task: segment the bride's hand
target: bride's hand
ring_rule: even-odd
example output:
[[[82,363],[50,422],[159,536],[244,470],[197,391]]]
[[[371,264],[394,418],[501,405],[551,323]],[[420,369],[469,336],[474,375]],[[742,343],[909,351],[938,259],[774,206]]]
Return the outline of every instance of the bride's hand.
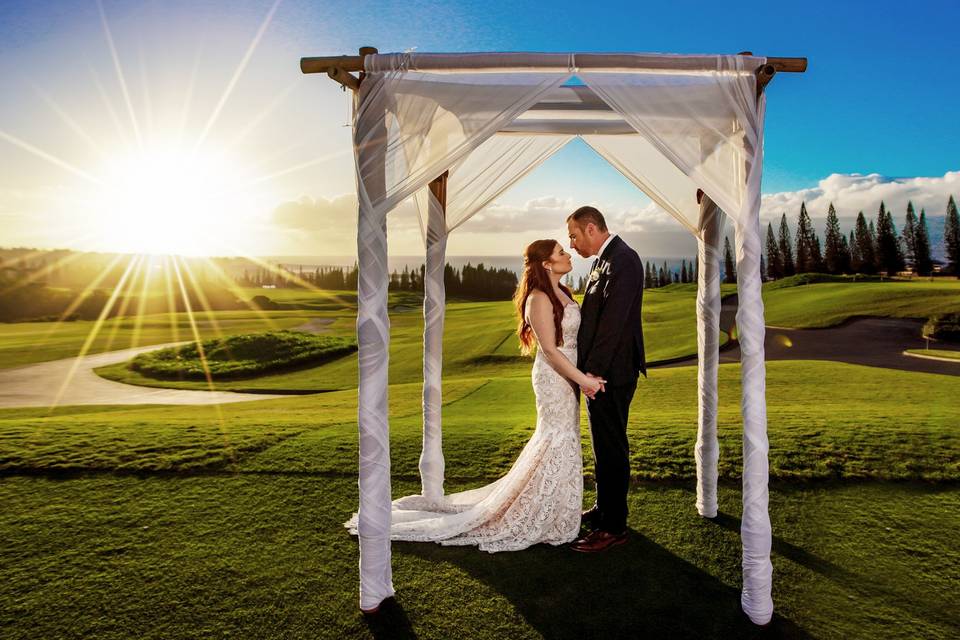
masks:
[[[587,374],[585,381],[581,382],[580,387],[583,392],[588,398],[593,399],[597,392],[604,392],[604,385],[606,381],[591,374]]]

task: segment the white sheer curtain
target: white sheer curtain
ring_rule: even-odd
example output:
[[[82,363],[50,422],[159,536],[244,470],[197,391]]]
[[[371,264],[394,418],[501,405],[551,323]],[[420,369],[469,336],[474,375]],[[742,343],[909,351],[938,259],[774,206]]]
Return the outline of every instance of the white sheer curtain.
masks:
[[[583,135],[583,140],[612,165],[694,235],[699,235],[700,207],[696,200],[697,184],[673,164],[665,160],[659,150],[641,134],[626,135]]]
[[[505,74],[450,74],[439,76],[406,71],[401,67],[378,71],[378,56],[366,56],[366,74],[357,97],[353,129],[357,171],[358,207],[358,261],[359,265],[357,330],[359,351],[359,472],[360,608],[371,609],[394,593],[390,560],[391,491],[390,486],[389,431],[387,412],[389,328],[387,309],[387,257],[386,216],[389,211],[452,166],[536,102],[546,92],[569,79],[570,70]]]
[[[746,199],[744,128],[754,129],[756,118],[756,79],[754,73],[765,62],[765,58],[738,56],[716,56],[716,70],[711,72],[682,74],[655,72],[589,72],[577,74],[583,81],[659,151],[663,159],[670,162],[715,201],[725,213],[738,220]]]

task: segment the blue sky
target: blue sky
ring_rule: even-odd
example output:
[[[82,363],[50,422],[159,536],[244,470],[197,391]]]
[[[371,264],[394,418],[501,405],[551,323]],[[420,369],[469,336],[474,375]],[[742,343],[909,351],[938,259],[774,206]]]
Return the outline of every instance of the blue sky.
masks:
[[[270,226],[276,206],[299,202],[302,210],[288,215],[284,232],[303,241],[276,240],[266,252],[299,252],[318,242],[341,245],[341,236],[322,225],[351,209],[344,197],[353,191],[345,95],[324,77],[299,75],[298,56],[354,53],[359,45],[373,45],[386,52],[415,48],[419,51],[624,51],[734,53],[748,48],[757,54],[809,57],[806,74],[779,74],[768,89],[764,190],[778,206],[831,197],[826,179],[833,174],[874,176],[867,185],[896,202],[925,188],[917,177],[940,179],[930,193],[931,208],[959,189],[950,175],[960,169],[960,81],[957,2],[806,2],[797,4],[660,2],[656,3],[382,2],[231,1],[167,2],[103,1],[102,7],[118,59],[113,60],[97,1],[8,1],[0,5],[0,79],[6,89],[0,99],[0,183],[0,245],[44,243],[43,237],[26,230],[26,220],[57,220],[50,200],[72,198],[78,175],[62,165],[100,176],[104,157],[120,155],[137,135],[162,139],[180,114],[181,133],[215,150],[229,142],[239,164],[256,166],[260,192],[244,200],[257,206],[258,224]],[[532,210],[548,200],[560,207],[591,200],[625,212],[650,202],[582,144],[571,144],[503,198],[503,205]],[[399,213],[394,246],[400,251],[416,249],[415,225]],[[838,206],[842,216],[851,216],[870,201],[852,199]],[[467,224],[461,234],[483,247],[483,232]],[[298,232],[295,221],[310,217],[329,221]],[[247,52],[250,56],[234,83],[230,82]],[[855,178],[844,194],[865,189]],[[51,237],[47,245],[63,244],[63,237]]]

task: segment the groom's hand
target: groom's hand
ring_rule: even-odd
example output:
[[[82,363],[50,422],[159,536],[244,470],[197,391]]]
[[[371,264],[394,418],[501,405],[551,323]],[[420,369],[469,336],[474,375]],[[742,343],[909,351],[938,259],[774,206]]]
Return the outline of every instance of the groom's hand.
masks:
[[[599,383],[599,392],[605,392],[605,386],[606,380],[601,378],[600,377],[590,373],[587,373],[588,376],[598,381]]]
[[[585,375],[595,384],[591,384],[589,387],[581,386],[581,390],[583,391],[584,395],[593,400],[597,392],[604,392],[606,380],[603,379],[591,373],[587,372]]]

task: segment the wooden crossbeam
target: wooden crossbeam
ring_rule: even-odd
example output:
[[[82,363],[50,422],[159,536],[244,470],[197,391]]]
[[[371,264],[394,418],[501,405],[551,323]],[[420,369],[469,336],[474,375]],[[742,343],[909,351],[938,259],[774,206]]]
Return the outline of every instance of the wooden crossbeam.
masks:
[[[350,56],[304,57],[300,60],[301,71],[306,74],[317,73],[329,73],[330,69],[341,69],[346,72],[363,72],[363,59],[364,55]],[[627,67],[633,58],[622,54],[605,54],[585,53],[577,55],[577,65],[580,69]],[[777,72],[803,73],[807,68],[807,57],[769,57],[766,62]],[[647,58],[651,69],[656,68],[671,69],[675,63],[666,58],[659,65],[655,57]],[[464,59],[462,69],[467,70],[491,69],[490,65],[480,66],[473,66],[469,59]],[[691,61],[690,66],[683,67],[686,70],[696,70],[700,69]],[[421,66],[420,70],[429,70],[430,66]],[[713,68],[702,67],[705,72]],[[429,60],[423,64],[429,65]],[[377,52],[373,50],[366,53]]]

